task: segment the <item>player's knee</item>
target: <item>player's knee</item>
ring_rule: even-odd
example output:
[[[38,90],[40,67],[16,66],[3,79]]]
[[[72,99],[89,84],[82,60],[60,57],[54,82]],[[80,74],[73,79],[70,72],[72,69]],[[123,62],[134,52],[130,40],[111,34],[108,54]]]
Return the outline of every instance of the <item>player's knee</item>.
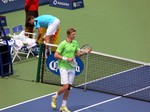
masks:
[[[70,84],[66,84],[68,85],[63,85],[63,88],[66,90],[70,90],[71,86]]]
[[[71,89],[71,85],[69,83],[68,90],[70,90]]]

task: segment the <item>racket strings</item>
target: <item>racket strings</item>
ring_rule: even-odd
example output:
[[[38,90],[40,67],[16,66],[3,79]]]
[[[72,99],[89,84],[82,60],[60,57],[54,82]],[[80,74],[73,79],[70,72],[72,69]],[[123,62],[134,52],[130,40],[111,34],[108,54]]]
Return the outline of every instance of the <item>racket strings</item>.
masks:
[[[85,45],[80,48],[80,54],[83,55],[88,53],[92,50],[92,46],[88,44]]]

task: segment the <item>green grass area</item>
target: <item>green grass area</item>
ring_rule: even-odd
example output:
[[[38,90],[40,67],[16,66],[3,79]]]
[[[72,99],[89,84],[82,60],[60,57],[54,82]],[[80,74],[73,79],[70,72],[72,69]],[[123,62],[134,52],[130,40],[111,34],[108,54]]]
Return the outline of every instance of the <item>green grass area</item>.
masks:
[[[40,5],[39,12],[40,15],[45,14],[51,14],[56,16],[61,19],[60,41],[64,39],[66,36],[66,29],[69,27],[75,27],[77,30],[77,38],[76,38],[81,46],[85,43],[89,43],[93,45],[93,50],[100,52],[105,52],[103,53],[111,54],[127,58],[129,58],[141,61],[148,62],[150,61],[150,55],[149,50],[150,46],[149,44],[150,40],[149,35],[150,37],[149,28],[150,30],[150,25],[149,18],[150,20],[149,9],[149,5],[148,5],[150,1],[144,0],[142,1],[138,0],[131,0],[133,1],[127,0],[126,1],[120,0],[113,0],[115,1],[107,0],[103,1],[99,0],[86,0],[84,1],[85,7],[80,9],[74,10],[70,10],[52,7],[49,6],[49,4],[41,6]],[[15,12],[4,14],[7,18],[8,26],[16,25],[21,23],[24,24],[25,18],[25,14],[24,10],[20,10]]]
[[[13,65],[14,73],[15,74],[8,77],[2,78],[0,78],[0,92],[1,90],[0,99],[0,108],[2,108],[15,104],[28,100],[34,98],[39,97],[44,95],[49,94],[56,91],[58,88],[57,86],[47,85],[49,84],[44,84],[40,83],[32,82],[34,79],[34,82],[36,78],[37,64],[37,59],[30,59],[25,61],[15,62]]]

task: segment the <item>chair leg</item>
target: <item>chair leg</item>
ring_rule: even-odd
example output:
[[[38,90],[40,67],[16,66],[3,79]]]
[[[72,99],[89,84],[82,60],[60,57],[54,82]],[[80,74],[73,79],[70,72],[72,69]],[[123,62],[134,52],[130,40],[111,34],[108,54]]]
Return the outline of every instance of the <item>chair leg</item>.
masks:
[[[34,56],[35,56],[33,52],[31,50],[31,54]]]
[[[15,59],[17,56],[21,61],[21,59],[18,54],[18,51],[14,51],[14,56],[12,60],[13,63]]]
[[[27,54],[26,59],[29,57],[30,53],[34,56],[34,55],[31,48],[30,48]]]
[[[16,56],[21,60],[20,56],[17,54]]]
[[[31,51],[30,48],[27,54],[26,59],[29,57]]]

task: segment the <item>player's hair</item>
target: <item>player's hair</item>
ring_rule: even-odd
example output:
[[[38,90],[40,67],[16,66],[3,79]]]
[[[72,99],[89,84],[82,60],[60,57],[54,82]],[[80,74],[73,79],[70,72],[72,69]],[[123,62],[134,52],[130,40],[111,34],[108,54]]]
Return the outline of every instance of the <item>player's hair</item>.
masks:
[[[68,28],[66,33],[68,34],[66,35],[70,35],[72,32],[76,32],[76,29],[72,28]]]
[[[30,20],[36,18],[34,16],[30,16],[28,17],[27,18],[27,22],[30,21]]]

